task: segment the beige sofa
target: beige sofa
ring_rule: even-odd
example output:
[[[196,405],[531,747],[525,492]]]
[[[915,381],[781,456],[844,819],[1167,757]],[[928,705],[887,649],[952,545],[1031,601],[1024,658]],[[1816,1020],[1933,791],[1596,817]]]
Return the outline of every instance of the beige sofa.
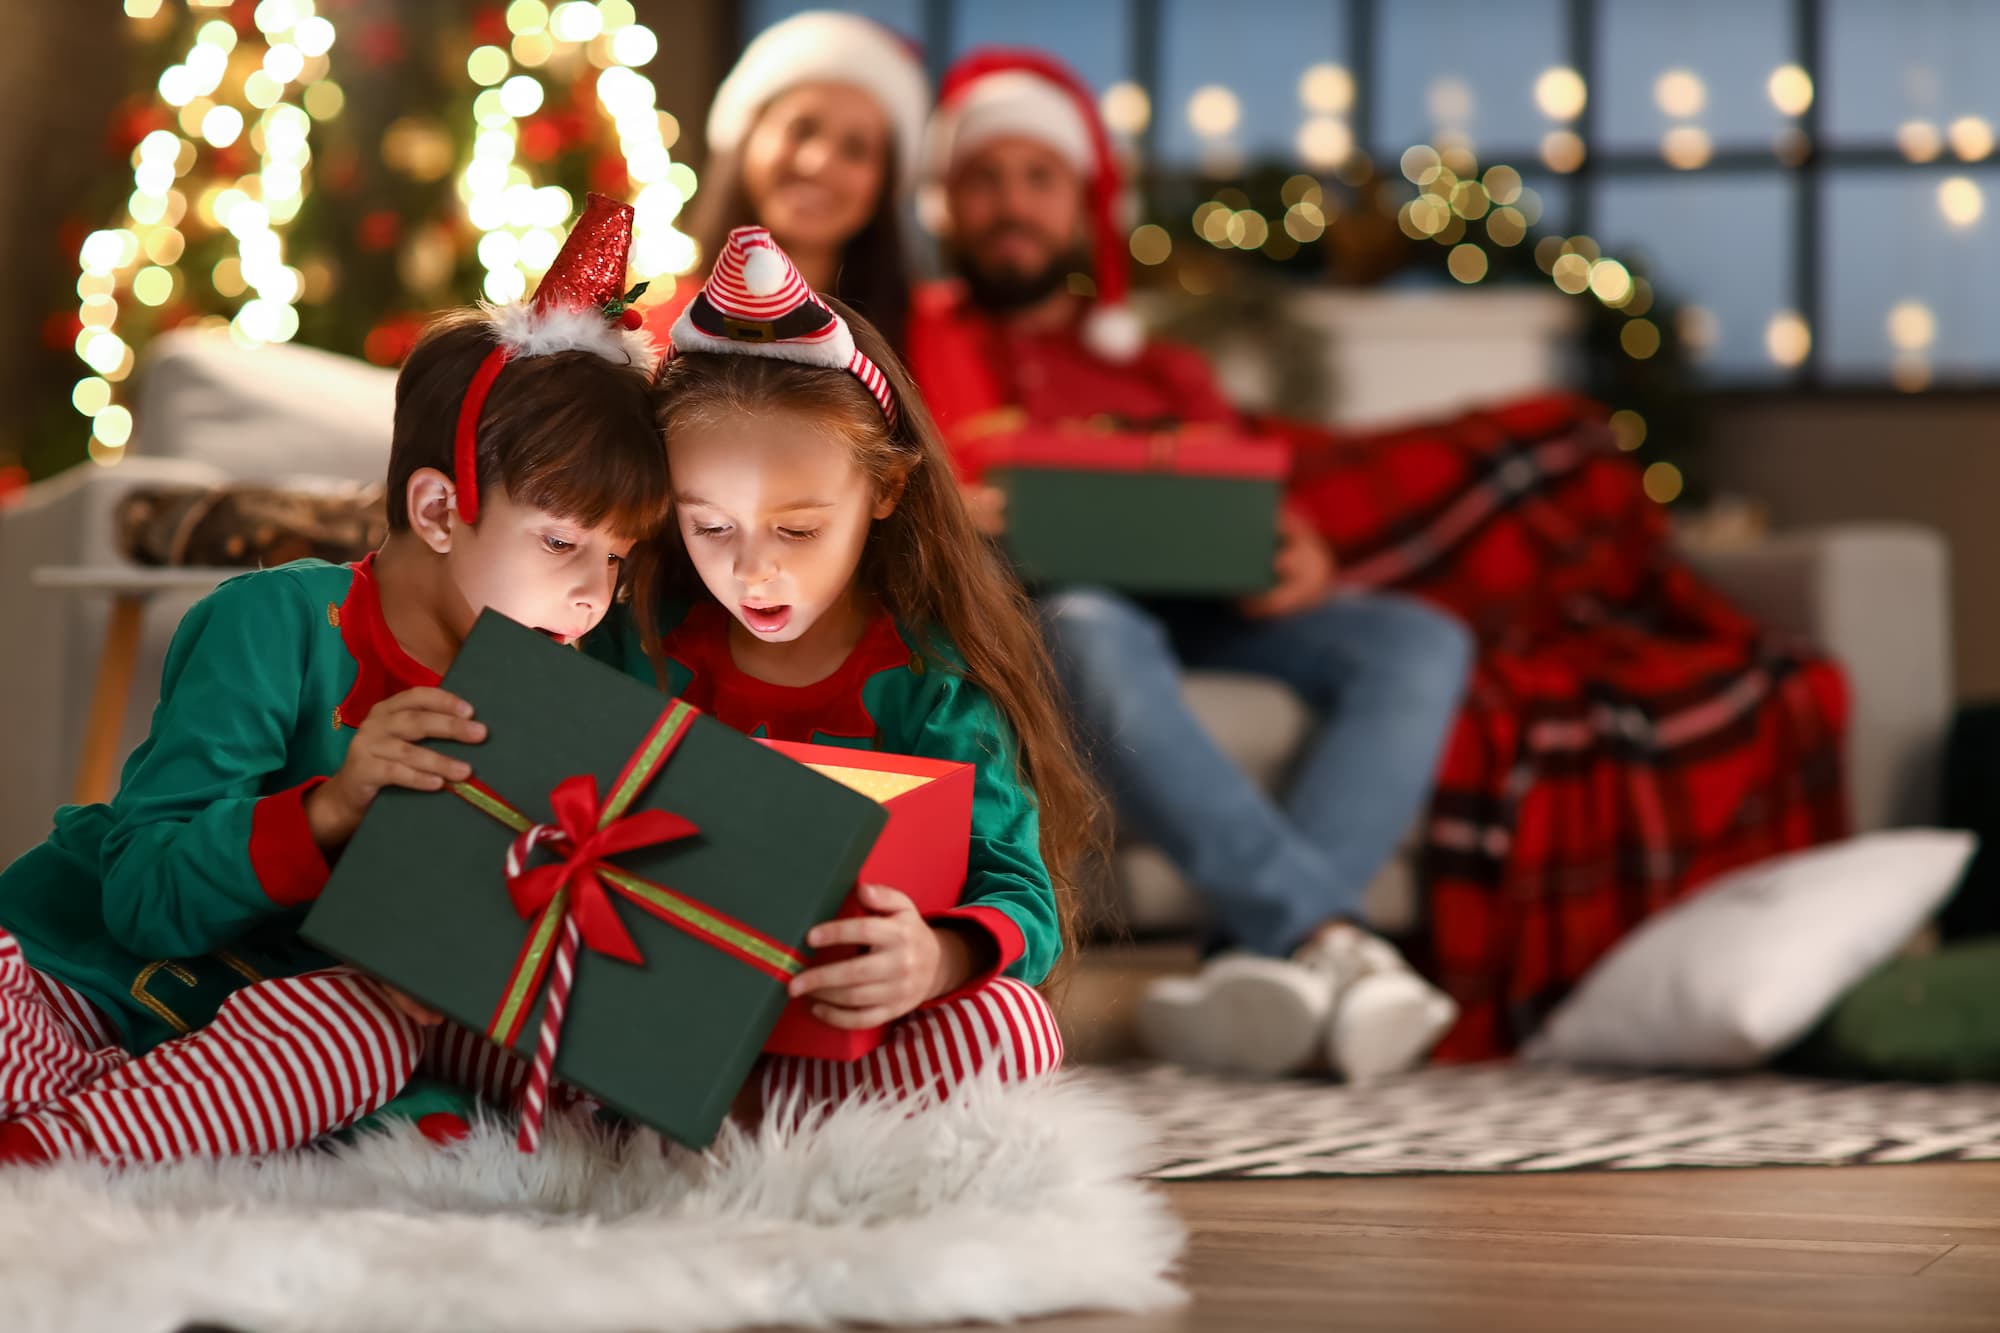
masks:
[[[84,467],[31,487],[21,502],[0,511],[0,622],[9,628],[0,657],[0,735],[7,738],[8,762],[0,766],[0,863],[44,836],[49,814],[71,791],[106,620],[102,597],[37,586],[37,567],[115,562],[111,512],[118,496],[136,484],[245,478],[338,482],[380,480],[386,458],[393,378],[388,372],[304,348],[280,347],[247,352],[206,334],[176,334],[157,342],[145,368],[133,456],[113,468]],[[1857,824],[1865,829],[1917,822],[1936,816],[1939,754],[1951,709],[1947,550],[1938,534],[1909,526],[1866,525],[1797,533],[1743,549],[1694,551],[1692,557],[1745,607],[1771,623],[1810,636],[1845,665],[1853,690],[1852,784]],[[1228,751],[1264,784],[1278,787],[1312,720],[1294,696],[1272,682],[1198,672],[1186,684],[1193,708]],[[1127,922],[1137,931],[1185,927],[1200,919],[1199,903],[1164,858],[1145,846],[1126,846],[1118,859],[1118,889]],[[147,610],[120,753],[143,737],[167,640],[192,594],[156,596]],[[1371,910],[1387,929],[1408,925],[1416,907],[1406,866],[1391,866],[1371,895]]]

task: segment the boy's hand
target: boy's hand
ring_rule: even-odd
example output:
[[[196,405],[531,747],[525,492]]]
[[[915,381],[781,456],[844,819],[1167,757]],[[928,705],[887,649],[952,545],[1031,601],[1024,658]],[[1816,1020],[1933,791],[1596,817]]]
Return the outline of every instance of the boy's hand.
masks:
[[[960,988],[973,973],[970,943],[958,931],[930,927],[904,893],[879,885],[860,886],[860,903],[876,915],[832,921],[815,927],[806,938],[812,948],[852,945],[868,950],[858,957],[812,968],[793,978],[788,991],[793,997],[815,995],[814,1016],[834,1027],[852,1029],[879,1027],[903,1016],[926,1001]]]
[[[340,770],[306,797],[305,810],[317,844],[326,851],[340,847],[351,837],[378,793],[389,785],[431,792],[471,775],[470,764],[448,758],[417,743],[431,738],[475,742],[485,739],[485,724],[471,720],[472,705],[440,689],[420,686],[378,702],[357,730]]]
[[[1331,547],[1305,517],[1287,508],[1280,510],[1278,524],[1279,546],[1274,565],[1278,581],[1274,588],[1238,603],[1242,614],[1252,618],[1269,618],[1296,613],[1319,605],[1331,596],[1336,584],[1337,566]]]

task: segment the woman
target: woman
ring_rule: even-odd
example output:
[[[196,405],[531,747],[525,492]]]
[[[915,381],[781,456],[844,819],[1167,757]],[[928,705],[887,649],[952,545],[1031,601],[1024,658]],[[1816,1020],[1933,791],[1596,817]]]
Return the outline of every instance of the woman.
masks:
[[[753,224],[767,228],[814,290],[836,295],[872,322],[901,352],[911,293],[901,218],[902,204],[910,188],[930,97],[916,52],[890,29],[857,15],[809,10],[768,28],[752,41],[718,90],[708,117],[707,140],[712,158],[689,225],[705,267],[734,227]],[[683,279],[671,298],[648,311],[647,328],[662,345],[675,317],[699,289],[699,281]]]

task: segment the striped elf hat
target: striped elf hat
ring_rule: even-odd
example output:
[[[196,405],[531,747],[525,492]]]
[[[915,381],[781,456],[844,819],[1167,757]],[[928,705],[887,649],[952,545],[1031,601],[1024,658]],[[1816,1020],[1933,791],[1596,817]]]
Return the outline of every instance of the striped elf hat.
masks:
[[[582,213],[531,299],[485,309],[494,327],[496,344],[479,366],[460,405],[454,441],[454,460],[458,513],[468,523],[477,523],[479,508],[476,468],[478,423],[493,384],[508,363],[515,359],[572,350],[590,350],[613,362],[652,369],[658,359],[651,341],[641,329],[640,312],[632,306],[648,284],[625,288],[634,209],[600,194],[589,193]]]
[[[730,232],[703,287],[672,327],[668,355],[697,352],[762,356],[853,373],[875,399],[892,428],[900,416],[893,392],[880,368],[856,347],[849,325],[815,294],[765,228],[745,225]]]

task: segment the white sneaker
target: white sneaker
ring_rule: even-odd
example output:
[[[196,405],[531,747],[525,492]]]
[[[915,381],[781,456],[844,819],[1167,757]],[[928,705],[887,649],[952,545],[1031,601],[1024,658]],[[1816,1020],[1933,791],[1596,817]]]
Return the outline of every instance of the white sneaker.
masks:
[[[1272,1077],[1297,1071],[1318,1057],[1332,1013],[1339,980],[1327,968],[1304,962],[1231,952],[1217,957],[1192,977],[1164,978],[1148,986],[1137,1013],[1138,1036],[1153,1056],[1189,1066]]]
[[[1358,973],[1341,991],[1326,1031],[1326,1059],[1351,1084],[1362,1084],[1418,1066],[1457,1018],[1459,1008],[1449,996],[1420,977],[1387,941],[1358,930],[1337,932],[1324,947],[1347,954]]]

